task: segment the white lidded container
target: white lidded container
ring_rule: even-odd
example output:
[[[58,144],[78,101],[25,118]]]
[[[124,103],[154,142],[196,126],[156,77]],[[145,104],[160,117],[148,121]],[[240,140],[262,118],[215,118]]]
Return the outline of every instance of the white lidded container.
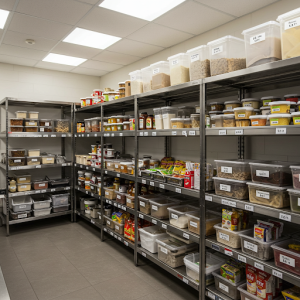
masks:
[[[180,53],[167,58],[169,62],[170,68],[170,74],[171,86],[176,85],[191,81],[190,80],[189,71],[189,58],[187,54],[185,53]]]
[[[190,81],[191,80],[192,81],[205,78],[210,76],[210,68],[209,51],[209,47],[206,45],[201,45],[201,46],[191,49],[186,52],[189,58]]]
[[[246,56],[245,51],[244,40],[228,35],[216,40],[212,41],[207,44],[209,47],[209,52],[210,64],[211,76],[227,73],[238,70],[246,68]]]
[[[188,227],[188,218],[186,215],[186,214],[194,212],[198,210],[198,208],[194,206],[188,205],[180,205],[178,206],[168,207],[169,212],[169,216],[170,224],[178,228],[179,228],[183,229]]]
[[[281,15],[276,20],[280,23],[281,39],[282,59],[285,59],[300,56],[300,8],[296,9]]]
[[[177,117],[178,108],[176,107],[166,106],[168,107],[163,107],[161,108],[163,120],[163,129],[171,129],[171,119]]]
[[[169,63],[166,61],[160,61],[156,63],[150,65],[152,72],[152,89],[154,90],[170,86],[170,70]]]
[[[163,123],[163,119],[162,112],[161,108],[153,108],[154,115],[155,121],[156,130],[164,129]]]
[[[139,94],[143,93],[143,89],[142,74],[141,70],[138,70],[134,71],[129,73],[129,74],[131,82],[131,95]]]
[[[270,21],[243,31],[242,34],[244,35],[246,54],[246,66],[249,67],[280,60],[282,59],[281,50],[281,45],[280,24],[274,21]]]
[[[152,90],[152,70],[151,66],[148,66],[148,67],[141,69],[141,73],[143,86],[143,91],[144,93]]]
[[[158,248],[156,240],[159,238],[163,239],[168,238],[168,234],[161,228],[157,226],[152,226],[144,228],[139,228],[140,237],[141,241],[141,247],[147,250],[152,253],[156,253],[158,252]]]

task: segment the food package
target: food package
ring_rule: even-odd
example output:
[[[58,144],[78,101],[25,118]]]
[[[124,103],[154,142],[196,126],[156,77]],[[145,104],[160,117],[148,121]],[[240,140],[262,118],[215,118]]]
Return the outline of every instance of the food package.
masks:
[[[287,289],[283,291],[282,292],[283,297],[284,295],[285,300],[300,300],[300,287],[296,286],[294,286],[292,287]]]
[[[176,160],[174,164],[173,175],[184,175],[186,170],[186,164],[185,162],[180,160]]]
[[[226,209],[222,209],[222,228],[228,229],[232,231],[237,231],[238,229],[239,219],[239,215],[237,211],[231,211]]]
[[[231,282],[236,284],[237,283],[241,281],[241,272],[239,268],[232,266],[229,264],[225,264],[221,266],[220,271],[221,276],[225,278]]]
[[[257,291],[256,283],[257,277],[257,269],[254,267],[248,264],[246,264],[246,272],[247,288],[247,292],[249,292],[251,294],[256,295]]]
[[[274,228],[274,224],[267,222],[258,220],[256,225],[255,226],[254,234],[254,238],[258,239],[264,242],[268,242],[269,241],[278,239],[278,228]]]
[[[282,236],[284,223],[282,222],[277,221],[269,219],[268,222],[275,225],[274,226],[274,227],[278,228],[278,235],[277,239],[281,237]]]
[[[256,282],[257,292],[257,297],[258,297],[265,300],[271,300],[273,299],[273,295],[275,295],[275,281],[274,276],[263,271],[259,270],[257,270],[257,278]]]
[[[238,228],[239,232],[241,230],[247,229],[249,225],[249,222],[250,212],[239,209],[234,209],[232,210],[238,212],[239,217]]]

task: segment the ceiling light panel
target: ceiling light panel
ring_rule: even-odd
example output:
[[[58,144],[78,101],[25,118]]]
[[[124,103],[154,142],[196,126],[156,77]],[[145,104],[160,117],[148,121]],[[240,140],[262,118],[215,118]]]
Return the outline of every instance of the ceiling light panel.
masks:
[[[60,64],[73,66],[77,66],[81,64],[87,60],[88,59],[79,58],[70,56],[62,55],[58,54],[50,53],[43,59],[43,61],[48,62]]]
[[[132,16],[143,19],[148,21],[152,21],[185,1],[186,0],[150,0],[152,1],[146,0],[105,0],[98,6]]]
[[[110,46],[120,40],[121,38],[109,35],[96,32],[79,28],[75,28],[63,41],[64,42],[80,45],[99,49],[104,49]]]
[[[7,20],[9,13],[9,11],[3,10],[0,9],[0,29],[3,29]]]

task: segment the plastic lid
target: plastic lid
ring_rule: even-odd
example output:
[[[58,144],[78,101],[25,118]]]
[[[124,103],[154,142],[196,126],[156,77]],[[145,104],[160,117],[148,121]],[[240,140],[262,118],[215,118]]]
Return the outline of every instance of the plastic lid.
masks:
[[[248,117],[251,119],[267,119],[267,115],[253,115]]]
[[[228,110],[223,110],[224,115],[227,111],[228,112],[233,113],[235,111],[232,109],[226,109]]]
[[[299,98],[300,96],[300,94],[288,94],[283,96],[285,97],[283,98]]]
[[[284,114],[273,114],[267,115],[268,117],[268,119],[279,118],[290,118],[291,116],[291,114],[287,114],[288,113]]]
[[[244,164],[245,165],[255,161],[251,160],[243,159],[229,159],[227,160],[215,160],[215,162],[228,163],[240,164]]]
[[[259,110],[264,110],[269,109],[270,110],[271,109],[270,106],[264,106],[259,108],[261,109]]]
[[[209,111],[209,114],[223,114],[223,111]]]
[[[27,111],[16,111],[16,113],[27,113]]]
[[[140,72],[140,70],[137,70],[130,72],[129,75],[134,75]]]
[[[217,102],[211,102],[207,105],[209,106],[214,105],[224,105],[224,102],[219,102],[215,101]]]
[[[241,104],[241,101],[237,100],[231,100],[233,101],[228,101],[224,102],[225,105],[230,104]]]
[[[253,27],[245,30],[242,33],[243,35],[251,31],[253,31],[269,25],[274,25],[278,27],[281,25],[278,22],[274,21],[268,21],[270,22],[266,22],[264,23]]]
[[[251,182],[247,182],[247,185],[256,186],[262,188],[266,188],[275,190],[280,191],[285,191],[290,187],[280,187],[272,185],[263,184],[259,184]]]
[[[123,124],[130,124],[130,121],[124,121]]]
[[[117,84],[125,84],[125,82],[120,82]]]
[[[235,111],[240,111],[245,110],[252,111],[255,109],[252,107],[239,107],[232,109]]]
[[[240,184],[249,182],[250,181],[246,181],[231,179],[217,177],[213,177],[214,180],[217,180],[224,181],[222,180],[230,182],[240,183]]]
[[[235,119],[235,114],[227,114],[223,115],[220,115],[218,116],[222,116],[224,120],[225,119]]]
[[[170,64],[166,61],[160,61],[158,62],[157,62],[153,64],[150,65],[151,67],[155,66],[159,64],[168,64],[168,65]]]
[[[23,185],[31,185],[32,182],[28,182],[30,183],[17,183],[18,186]]]
[[[288,192],[292,194],[295,194],[300,195],[300,190],[291,189],[287,189]]]
[[[291,113],[292,117],[295,116],[300,116],[300,112],[295,112]]]
[[[52,119],[40,119],[40,121],[52,121]]]
[[[179,53],[177,54],[169,57],[166,59],[170,60],[182,55],[182,56],[186,56],[186,53]]]
[[[196,47],[189,50],[188,49],[186,53],[188,53],[196,51],[207,47],[207,45],[203,45]]]
[[[245,233],[253,231],[253,229],[252,228],[248,229],[246,229],[238,231],[233,231],[229,229],[223,228],[222,227],[222,223],[217,223],[219,224],[215,224],[214,227],[215,229],[219,229],[230,232],[230,233],[239,235],[241,233]],[[228,282],[230,282],[229,279]],[[237,283],[240,284],[240,283],[241,282]]]
[[[35,111],[29,111],[29,113],[34,113],[39,114],[39,112]]]
[[[178,107],[166,106],[165,107],[161,107],[161,109],[173,109],[178,110]]]
[[[40,151],[40,149],[28,149],[28,151]]]
[[[171,122],[174,121],[183,121],[183,119],[181,118],[171,118]]]
[[[200,114],[191,114],[190,117],[195,117],[193,118],[199,117],[200,119]]]
[[[282,105],[282,104],[286,105],[290,105],[292,103],[289,101],[273,101],[275,102],[271,102],[270,101],[269,106]]]
[[[282,98],[281,97],[267,96],[263,97],[262,96],[261,100],[270,100],[279,99],[279,102]]]
[[[281,22],[281,20],[295,16],[299,16],[297,15],[300,14],[300,8],[296,8],[298,9],[295,9],[284,14],[277,16],[279,17],[275,20]]]
[[[22,120],[23,122],[24,118],[9,118],[9,120]]]
[[[255,101],[262,101],[260,99],[256,98],[244,98],[246,99],[242,99],[241,102],[244,103],[242,102]]]
[[[299,164],[297,163],[282,161],[271,161],[267,163],[261,162],[251,162],[248,164],[253,165],[265,167],[286,167],[290,165],[291,164],[297,164],[295,165]]]
[[[223,119],[222,118],[226,115],[213,115],[215,116],[211,116],[211,120]]]
[[[244,44],[244,40],[230,35],[226,35],[228,36],[225,36],[221,38],[217,39],[207,43],[207,45],[210,45],[226,41],[226,40],[233,39],[237,41],[243,42]]]
[[[151,69],[151,66],[147,66],[149,67],[142,68],[141,71]]]

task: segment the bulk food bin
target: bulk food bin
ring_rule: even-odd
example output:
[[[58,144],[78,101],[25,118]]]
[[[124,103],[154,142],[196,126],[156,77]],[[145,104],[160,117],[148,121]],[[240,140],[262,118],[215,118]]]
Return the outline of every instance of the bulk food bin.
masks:
[[[23,126],[24,119],[22,118],[10,118],[9,121],[11,126]]]
[[[289,196],[286,188],[269,185],[253,183],[254,182],[248,182],[249,192],[249,201],[252,203],[260,204],[273,207],[278,208],[288,207],[290,203]]]
[[[180,53],[167,58],[169,62],[170,68],[170,74],[171,86],[184,83],[190,81],[189,70],[189,56],[184,53]]]
[[[114,230],[115,228],[115,222],[111,219],[112,218],[105,215],[104,216],[106,222],[106,226],[109,228]]]
[[[237,120],[241,120],[250,119],[248,118],[252,115],[255,115],[254,108],[252,107],[236,107],[238,108],[234,108],[235,119]]]
[[[131,95],[139,94],[143,93],[143,88],[142,75],[141,70],[138,70],[134,71],[129,73],[129,74],[131,82]]]
[[[240,291],[241,296],[241,300],[259,300],[263,299],[259,297],[248,292],[247,289],[247,283],[241,284],[243,285],[238,286],[238,290]],[[275,298],[274,296],[273,298],[274,300],[278,300],[283,299],[281,295],[280,295]]]
[[[178,112],[178,108],[177,107],[173,107],[167,106],[168,107],[163,107],[161,108],[163,120],[163,129],[171,129],[171,119],[176,118]]]
[[[121,224],[115,221],[111,221],[114,222],[115,229],[114,227],[115,232],[121,235],[124,235],[124,224]]]
[[[274,250],[274,255],[275,265],[278,267],[288,271],[296,274],[300,277],[300,253],[299,249],[300,245],[300,240],[292,238],[278,243],[276,243],[271,246]]]
[[[8,157],[8,165],[11,166],[25,166],[25,164],[26,158],[24,157]]]
[[[31,175],[29,173],[25,172],[26,173],[22,173],[14,174],[14,178],[15,177],[17,183],[30,183],[31,181]]]
[[[168,207],[170,224],[176,227],[183,229],[188,227],[188,218],[186,215],[186,214],[194,212],[198,210],[195,206],[187,205],[180,205],[178,206]]]
[[[152,90],[152,70],[151,66],[148,66],[148,67],[141,69],[141,74],[143,87],[143,91],[144,93]]]
[[[51,194],[50,196],[53,202],[53,206],[58,206],[67,205],[69,203],[70,199],[70,193],[64,193],[60,194]]]
[[[52,207],[48,208],[42,209],[33,210],[33,213],[34,217],[38,217],[43,216],[50,215]]]
[[[152,253],[157,253],[158,251],[157,239],[160,238],[160,239],[164,239],[168,238],[168,234],[165,231],[165,230],[157,226],[149,226],[151,227],[139,228],[139,232],[141,241],[141,247]]]
[[[22,212],[31,210],[32,206],[32,200],[30,197],[20,196],[22,197],[12,198],[12,211],[15,212]]]
[[[55,213],[68,210],[70,205],[71,204],[66,204],[68,205],[54,206],[52,208],[52,212]]]
[[[190,80],[192,81],[205,78],[210,76],[210,66],[209,53],[209,49],[207,45],[201,45],[201,46],[191,49],[186,52],[189,58]]]
[[[194,243],[188,245],[183,242],[176,239],[172,237],[168,237],[166,238],[158,238],[156,239],[158,246],[158,259],[160,260],[169,266],[173,268],[176,268],[181,266],[184,265],[184,258],[187,254],[198,250],[198,244]]]
[[[300,166],[292,165],[291,164],[290,168],[292,172],[293,184],[294,189],[300,190]]]
[[[227,110],[232,110],[237,107],[241,107],[242,106],[241,101],[235,100],[231,101],[228,101],[224,102],[225,108]]]
[[[216,232],[217,241],[230,247],[233,248],[238,249],[236,248],[241,248],[241,241],[240,234],[245,234],[249,233],[249,234],[253,232],[253,228],[239,231],[232,231],[228,229],[224,228],[222,228],[222,223],[221,223],[214,225]]]
[[[267,63],[280,60],[282,59],[281,50],[281,45],[280,24],[274,21],[270,21],[243,31],[242,34],[244,35],[246,54],[246,64],[247,68],[250,67]]]
[[[8,151],[8,155],[11,157],[25,157],[26,151],[25,149],[20,148],[16,148],[14,149],[9,149]]]
[[[29,183],[23,183],[17,184],[17,191],[20,192],[30,191],[31,189],[31,182]]]
[[[283,114],[290,113],[291,102],[287,101],[273,101],[275,102],[270,102],[269,105],[271,109],[271,114]]]
[[[228,35],[216,40],[212,41],[207,44],[209,47],[209,52],[210,64],[211,76],[227,73],[238,70],[246,68],[246,56],[245,51],[244,40]]]
[[[160,61],[156,63],[150,65],[152,72],[152,89],[154,90],[170,86],[170,71],[169,62],[165,61]]]
[[[16,114],[16,118],[23,118],[23,119],[27,118],[27,111],[17,111],[15,112]]]
[[[135,208],[135,198],[134,196],[126,195],[126,206],[133,209]]]
[[[48,182],[47,180],[43,180],[39,179],[40,180],[34,180],[32,183],[33,189],[35,190],[39,190],[48,189]]]
[[[169,217],[168,207],[179,205],[180,203],[179,201],[175,201],[164,198],[165,199],[151,199],[149,200],[151,207],[151,216],[156,218],[159,219],[168,219]]]
[[[148,195],[138,196],[139,207],[139,211],[145,214],[150,214],[151,212],[151,205],[149,201],[149,200],[153,199],[152,200],[160,199],[161,200],[165,199],[163,197],[158,195],[152,194],[153,195]]]
[[[70,124],[70,120],[66,119],[57,119],[55,120],[54,121],[54,130],[55,132],[66,133],[70,131],[70,127],[69,129]]]
[[[298,189],[299,190],[291,189],[286,190],[289,192],[290,200],[290,205],[291,211],[296,213],[300,213],[300,190]]]
[[[215,187],[215,191],[216,195],[217,195],[234,198],[240,200],[247,200],[249,195],[248,192],[247,181],[243,180],[238,180],[223,178],[217,177],[213,177]]]
[[[10,211],[10,216],[12,220],[16,220],[20,219],[27,218],[31,217],[32,212],[31,210],[29,211],[18,212],[16,213],[11,210]]]
[[[11,126],[8,128],[10,128],[9,132],[23,132],[23,126]]]
[[[126,193],[122,193],[117,191],[115,191],[116,197],[116,202],[117,202],[124,205],[125,203],[126,205],[126,198],[127,194]]]
[[[51,205],[52,201],[50,195],[44,194],[38,194],[36,195],[31,195],[30,197],[33,203],[33,209],[35,210],[49,208]]]

